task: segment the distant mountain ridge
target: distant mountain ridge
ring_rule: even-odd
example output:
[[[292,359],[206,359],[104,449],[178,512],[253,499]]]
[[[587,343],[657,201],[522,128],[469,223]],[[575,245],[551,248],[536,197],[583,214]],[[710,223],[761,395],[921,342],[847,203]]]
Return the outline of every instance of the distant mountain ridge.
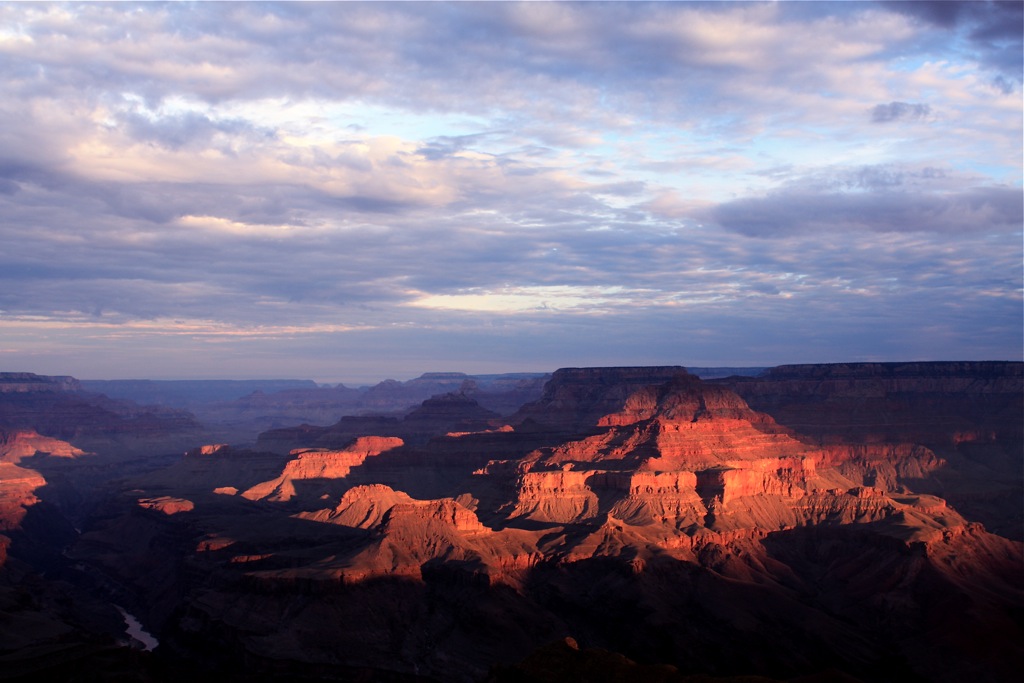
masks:
[[[320,386],[312,380],[283,379],[275,380],[162,380],[140,379],[114,380],[91,379],[78,381],[82,389],[106,395],[112,398],[130,400],[142,404],[164,405],[185,409],[201,404],[234,400],[255,392],[270,393],[298,389],[316,389]]]

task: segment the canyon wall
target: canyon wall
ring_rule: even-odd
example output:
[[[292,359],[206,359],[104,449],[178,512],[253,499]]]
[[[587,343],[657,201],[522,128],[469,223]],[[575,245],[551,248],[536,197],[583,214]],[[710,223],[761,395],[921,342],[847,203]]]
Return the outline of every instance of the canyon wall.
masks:
[[[1019,425],[1011,424],[1021,405],[1020,364],[876,364],[863,366],[780,368],[760,376],[703,381],[679,367],[565,369],[554,372],[538,398],[501,417],[464,391],[442,393],[401,416],[346,416],[326,426],[292,426],[265,433],[254,448],[224,444],[198,445],[152,471],[136,471],[111,486],[61,553],[108,596],[128,606],[159,639],[161,655],[198,678],[254,675],[271,671],[300,679],[483,681],[598,661],[631,675],[762,677],[755,680],[1009,681],[1023,665],[1024,547],[997,526],[1013,526],[1013,513],[996,504],[972,508],[959,500],[1006,500],[1020,485]],[[38,458],[23,444],[8,459],[69,463],[85,458]],[[23,496],[21,510],[36,508]]]

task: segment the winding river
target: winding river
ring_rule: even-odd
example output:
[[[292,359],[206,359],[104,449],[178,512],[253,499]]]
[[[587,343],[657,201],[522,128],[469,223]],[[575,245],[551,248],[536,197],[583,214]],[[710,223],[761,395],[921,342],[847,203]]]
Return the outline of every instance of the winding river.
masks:
[[[125,622],[128,636],[142,644],[143,651],[152,651],[159,645],[158,640],[148,632],[144,630],[141,624],[134,616],[118,605],[114,605],[121,614]]]

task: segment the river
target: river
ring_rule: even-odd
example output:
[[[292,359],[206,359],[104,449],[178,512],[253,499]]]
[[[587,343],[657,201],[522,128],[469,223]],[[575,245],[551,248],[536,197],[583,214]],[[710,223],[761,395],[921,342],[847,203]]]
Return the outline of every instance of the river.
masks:
[[[118,605],[114,605],[122,615],[128,629],[126,629],[128,636],[141,643],[144,651],[152,651],[159,645],[158,640],[148,632],[144,630],[141,624],[134,616]]]

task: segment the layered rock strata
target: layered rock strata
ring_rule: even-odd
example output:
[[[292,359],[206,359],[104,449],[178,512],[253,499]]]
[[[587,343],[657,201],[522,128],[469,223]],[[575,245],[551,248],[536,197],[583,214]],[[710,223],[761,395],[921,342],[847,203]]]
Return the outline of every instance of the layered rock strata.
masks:
[[[214,447],[191,453],[170,469],[131,480],[120,515],[108,510],[73,553],[161,605],[149,622],[160,625],[161,643],[226,670],[242,661],[255,670],[373,670],[393,677],[428,675],[438,680],[479,681],[495,663],[520,661],[546,643],[574,634],[590,646],[621,652],[634,661],[669,663],[685,674],[764,675],[785,679],[839,672],[861,680],[1000,681],[1024,662],[1024,635],[1014,616],[1024,607],[1022,545],[988,532],[923,484],[945,471],[951,459],[938,443],[866,438],[856,442],[810,437],[758,410],[724,384],[709,384],[674,368],[571,369],[555,372],[540,399],[503,421],[483,414],[461,398],[426,407],[410,441],[396,418],[379,434],[360,434],[357,421],[346,422],[347,444],[315,442],[342,430],[306,430],[314,442],[287,454]],[[179,569],[139,578],[149,561],[141,546],[177,558]]]

